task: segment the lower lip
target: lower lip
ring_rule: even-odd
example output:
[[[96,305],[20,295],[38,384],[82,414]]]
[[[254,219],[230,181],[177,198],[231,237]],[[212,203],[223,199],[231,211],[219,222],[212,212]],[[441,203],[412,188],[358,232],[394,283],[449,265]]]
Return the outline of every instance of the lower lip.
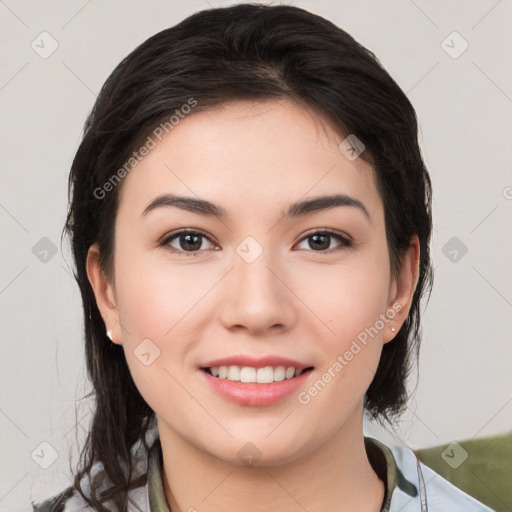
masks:
[[[241,405],[254,406],[265,406],[274,404],[288,397],[298,390],[305,381],[312,370],[305,371],[300,375],[291,379],[287,379],[282,381],[264,384],[250,383],[242,383],[214,377],[203,370],[200,370],[208,382],[216,392],[231,401]]]

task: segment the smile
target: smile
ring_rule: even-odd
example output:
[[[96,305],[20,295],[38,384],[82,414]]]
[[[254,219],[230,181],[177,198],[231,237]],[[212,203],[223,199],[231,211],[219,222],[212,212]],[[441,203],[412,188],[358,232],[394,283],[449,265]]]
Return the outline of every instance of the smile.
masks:
[[[311,369],[311,367],[303,369],[293,367],[277,366],[275,367],[269,366],[258,368],[247,366],[232,365],[228,366],[223,366],[204,368],[204,371],[219,379],[224,379],[235,382],[250,383],[267,384],[292,379],[301,375],[302,373]]]
[[[260,407],[274,405],[296,394],[305,384],[314,368],[296,360],[279,356],[251,357],[243,355],[227,357],[206,362],[199,367],[200,373],[205,382],[219,397],[230,402],[244,406]]]

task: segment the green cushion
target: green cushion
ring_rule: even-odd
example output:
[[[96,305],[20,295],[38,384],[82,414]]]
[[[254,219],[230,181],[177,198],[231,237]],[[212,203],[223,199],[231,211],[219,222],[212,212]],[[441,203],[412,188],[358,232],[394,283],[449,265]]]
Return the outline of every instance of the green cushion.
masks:
[[[426,449],[414,450],[421,461],[454,485],[475,498],[497,512],[512,512],[512,432],[492,437],[460,441]]]

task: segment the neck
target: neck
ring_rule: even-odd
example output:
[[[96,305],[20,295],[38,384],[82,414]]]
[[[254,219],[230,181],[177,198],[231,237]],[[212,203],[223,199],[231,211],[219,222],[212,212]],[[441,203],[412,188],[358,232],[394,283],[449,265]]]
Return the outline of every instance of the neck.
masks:
[[[220,510],[228,512],[234,511],[260,512],[277,509],[283,512],[295,512],[301,509],[310,512],[318,512],[328,510],[377,512],[381,510],[385,488],[371,467],[365,451],[361,416],[355,425],[346,425],[313,452],[285,464],[247,467],[227,463],[199,450],[180,437],[165,428],[163,433],[159,426],[163,457],[163,481],[167,501],[172,512],[216,512]]]

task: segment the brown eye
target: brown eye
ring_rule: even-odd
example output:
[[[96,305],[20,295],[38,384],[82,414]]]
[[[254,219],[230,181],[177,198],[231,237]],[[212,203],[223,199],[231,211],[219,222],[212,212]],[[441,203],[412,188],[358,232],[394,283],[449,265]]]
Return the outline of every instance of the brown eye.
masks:
[[[323,230],[325,231],[316,231],[303,238],[300,243],[307,242],[307,247],[298,247],[302,249],[311,249],[315,252],[325,252],[331,249],[336,250],[344,248],[348,248],[352,246],[351,241],[347,238],[338,233]],[[337,247],[331,247],[332,240],[337,240],[338,243]]]
[[[192,253],[189,255],[194,255],[199,251],[208,249],[213,247],[213,245],[206,235],[200,232],[186,230],[182,230],[171,235],[164,240],[161,245],[168,247],[175,253]],[[205,240],[211,247],[204,247]]]

